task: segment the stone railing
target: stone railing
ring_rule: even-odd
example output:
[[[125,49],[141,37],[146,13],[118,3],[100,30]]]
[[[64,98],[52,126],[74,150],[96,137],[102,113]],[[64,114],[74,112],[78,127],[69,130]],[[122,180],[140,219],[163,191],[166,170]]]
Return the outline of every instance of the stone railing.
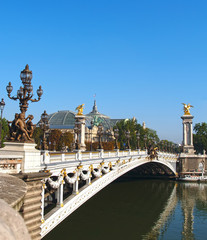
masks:
[[[5,156],[0,156],[0,172],[3,173],[11,173],[9,174],[19,173],[21,169],[22,163],[22,159],[24,159],[18,156],[17,157],[13,156],[9,156],[9,155],[7,156],[3,155]]]
[[[82,152],[80,151],[71,153],[65,152],[44,152],[43,154],[42,163],[46,163],[47,164],[49,163],[62,162],[68,161],[83,160],[106,158],[111,158],[115,157],[130,156],[137,155],[141,152],[139,151],[130,151],[132,150],[125,151],[121,151],[117,150],[113,151],[107,151],[99,150],[101,151],[87,152]]]
[[[52,163],[72,161],[78,160],[80,161],[84,160],[88,160],[104,158],[109,158],[127,156],[131,156],[143,154],[146,151],[133,150],[135,151],[130,150],[124,151],[117,150],[113,151],[107,151],[99,150],[101,151],[87,152],[80,152],[82,151],[74,152],[44,152],[42,156],[42,163],[46,163],[47,164]],[[176,154],[169,153],[163,152],[159,152],[158,155],[159,158],[164,160],[171,161],[176,161],[178,157]]]
[[[176,162],[178,158],[178,154],[169,153],[163,152],[158,152],[158,156],[160,160],[161,158],[163,160]]]

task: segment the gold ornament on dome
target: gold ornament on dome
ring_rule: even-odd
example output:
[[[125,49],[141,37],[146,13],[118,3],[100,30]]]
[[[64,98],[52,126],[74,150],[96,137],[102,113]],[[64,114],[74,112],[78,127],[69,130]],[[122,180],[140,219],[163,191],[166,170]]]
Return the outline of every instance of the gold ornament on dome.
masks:
[[[78,105],[80,106],[76,107],[75,111],[76,109],[78,111],[77,115],[83,115],[83,111],[84,105],[83,103],[82,105]]]
[[[188,104],[182,103],[184,106],[184,110],[183,108],[184,112],[184,115],[191,115],[190,112],[190,108],[193,107],[192,105]]]

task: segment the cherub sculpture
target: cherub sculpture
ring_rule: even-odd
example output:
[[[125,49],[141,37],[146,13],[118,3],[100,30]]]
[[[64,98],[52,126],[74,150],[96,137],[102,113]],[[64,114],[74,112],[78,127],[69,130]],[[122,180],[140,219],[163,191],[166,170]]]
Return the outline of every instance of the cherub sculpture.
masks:
[[[26,123],[27,131],[29,135],[30,139],[33,135],[34,129],[34,124],[32,123],[33,117],[34,119],[33,115],[28,115],[28,116],[25,120],[25,122],[28,118],[28,121]]]
[[[184,115],[190,115],[190,108],[193,107],[192,105],[188,104],[182,103],[184,106]]]
[[[83,112],[84,104],[80,105],[74,110],[78,110],[77,116],[78,115],[83,115]]]

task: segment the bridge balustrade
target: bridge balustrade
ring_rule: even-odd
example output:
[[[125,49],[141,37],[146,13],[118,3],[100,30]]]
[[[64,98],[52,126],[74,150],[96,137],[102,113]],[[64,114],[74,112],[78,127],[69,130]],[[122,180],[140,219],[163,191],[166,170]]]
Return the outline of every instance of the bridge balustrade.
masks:
[[[5,173],[13,174],[18,173],[21,171],[22,161],[23,157],[18,156],[14,157],[16,156],[9,156],[9,155],[7,156],[3,155],[5,156],[0,156],[0,172]]]
[[[60,153],[54,152],[56,153],[50,152],[49,155],[49,159],[47,162],[47,163],[51,163],[65,161],[83,160],[92,159],[105,158],[116,157],[136,155],[142,152],[140,151],[130,151],[132,150],[126,151],[121,151],[117,150],[119,151],[113,151],[87,152],[68,153],[64,153],[58,152]],[[141,151],[144,152],[146,151]]]

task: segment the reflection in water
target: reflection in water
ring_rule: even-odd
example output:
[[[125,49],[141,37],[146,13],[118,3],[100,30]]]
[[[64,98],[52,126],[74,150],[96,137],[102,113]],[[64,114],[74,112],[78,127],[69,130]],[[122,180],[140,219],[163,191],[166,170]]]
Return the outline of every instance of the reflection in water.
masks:
[[[204,239],[207,231],[202,232],[198,230],[196,234],[194,232],[195,228],[199,229],[203,227],[204,229],[207,222],[207,207],[206,209],[207,201],[207,184],[189,183],[179,183],[175,186],[177,186],[176,191],[173,191],[168,201],[167,202],[165,207],[158,220],[152,228],[151,232],[149,232],[145,237],[144,235],[144,239],[180,239],[187,240],[200,239]],[[174,226],[177,220],[179,222],[178,215],[182,213],[182,222],[180,222],[182,228],[181,233],[174,230],[178,229],[175,227],[169,231],[170,227],[170,223],[174,222]],[[201,216],[202,211],[206,211],[205,212],[205,217],[201,227],[201,224],[196,223]],[[201,211],[196,217],[194,215],[194,211],[198,212],[197,211],[199,208]],[[175,218],[174,211],[179,209]],[[168,233],[165,233],[167,229]],[[202,207],[205,206],[205,208]]]
[[[137,239],[135,240],[144,239],[149,240],[158,239],[181,239],[185,240],[196,239],[205,239],[207,232],[205,227],[207,223],[207,184],[187,183],[178,183],[173,181],[157,180],[135,180],[131,181],[114,182],[91,199],[76,211],[45,237],[44,240],[48,239],[53,240],[66,237],[69,238],[97,240],[116,239]]]
[[[161,213],[157,221],[150,232],[144,236],[143,235],[143,239],[147,240],[156,239],[159,237],[161,229],[166,229],[170,219],[174,211],[177,204],[176,189],[176,185],[174,185],[174,188],[168,200],[167,201],[163,211]]]

